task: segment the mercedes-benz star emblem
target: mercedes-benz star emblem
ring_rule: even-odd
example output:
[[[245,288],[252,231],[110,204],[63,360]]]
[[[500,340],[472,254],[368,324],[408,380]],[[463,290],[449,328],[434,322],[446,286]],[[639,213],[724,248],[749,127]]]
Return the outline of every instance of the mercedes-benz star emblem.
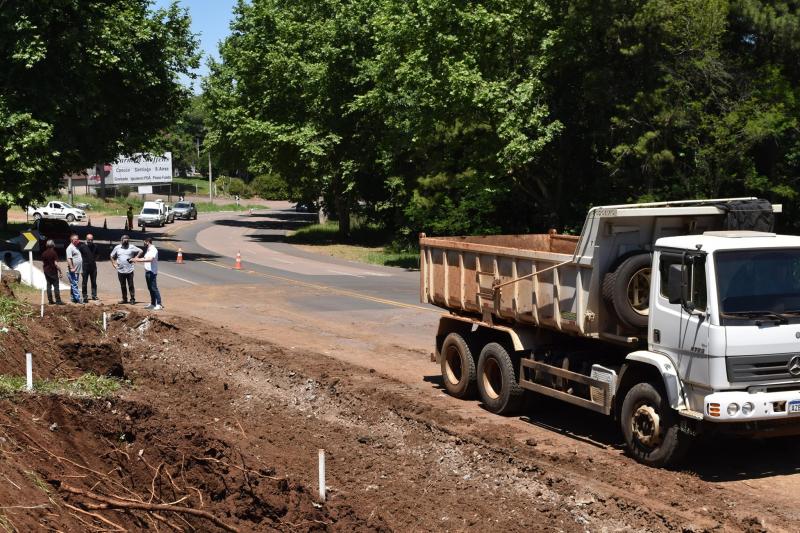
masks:
[[[800,355],[791,358],[788,364],[788,370],[791,375],[796,377],[800,375]]]

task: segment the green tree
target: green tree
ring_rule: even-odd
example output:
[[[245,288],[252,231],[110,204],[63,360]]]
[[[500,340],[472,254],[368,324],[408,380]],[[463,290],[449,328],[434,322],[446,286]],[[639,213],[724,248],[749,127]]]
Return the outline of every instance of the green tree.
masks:
[[[0,221],[5,224],[9,201],[24,205],[43,196],[55,188],[64,173],[80,170],[96,162],[114,160],[120,153],[165,148],[158,134],[177,119],[187,102],[189,90],[177,81],[180,74],[190,76],[199,63],[196,38],[190,31],[188,14],[175,3],[163,10],[152,10],[150,0],[125,0],[114,2],[91,0],[42,0],[35,2],[5,2],[0,11],[0,151],[4,156],[0,165],[0,182],[6,203],[0,203]]]
[[[173,168],[184,176],[193,170],[199,173],[204,167],[205,159],[200,151],[202,142],[206,135],[206,113],[201,95],[192,95],[189,104],[178,119],[164,132],[162,142],[172,152]]]
[[[457,0],[333,0],[311,1],[257,0],[239,3],[233,30],[205,87],[214,149],[240,159],[251,172],[280,174],[296,199],[314,200],[321,195],[345,214],[356,199],[367,200],[366,214],[411,239],[418,231],[478,233],[579,227],[588,206],[606,203],[703,197],[757,195],[784,202],[790,218],[797,212],[797,181],[800,174],[800,54],[800,15],[795,1],[727,0]]]
[[[371,39],[365,30],[372,2],[339,0],[304,0],[289,2],[274,0],[256,0],[249,3],[239,1],[231,34],[221,47],[222,64],[212,64],[212,74],[205,85],[206,97],[210,105],[211,141],[215,150],[244,156],[249,170],[255,173],[275,173],[286,179],[297,200],[316,200],[321,196],[331,199],[329,208],[338,216],[341,234],[349,234],[351,211],[360,184],[373,178],[371,130],[373,125],[366,114],[350,107],[359,90],[357,81],[358,63],[369,51]]]

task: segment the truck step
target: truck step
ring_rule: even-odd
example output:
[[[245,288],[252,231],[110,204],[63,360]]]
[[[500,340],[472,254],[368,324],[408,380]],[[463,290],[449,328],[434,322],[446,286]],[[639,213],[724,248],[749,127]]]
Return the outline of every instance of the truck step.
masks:
[[[677,412],[682,416],[696,420],[703,421],[704,417],[702,413],[688,409],[684,409]]]
[[[524,389],[532,391],[608,415],[611,411],[612,393],[610,383],[557,367],[528,359],[521,359],[520,378],[520,386]],[[589,399],[582,398],[563,391],[557,390],[540,383],[527,379],[525,369],[533,370],[536,375],[546,375],[563,378],[569,381],[585,384],[600,389],[605,400],[603,403],[594,402]]]

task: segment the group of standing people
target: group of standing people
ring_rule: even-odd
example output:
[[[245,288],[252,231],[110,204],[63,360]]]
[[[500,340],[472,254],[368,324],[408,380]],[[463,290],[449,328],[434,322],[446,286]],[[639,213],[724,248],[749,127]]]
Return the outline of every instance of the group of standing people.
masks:
[[[119,244],[114,247],[110,255],[111,264],[117,272],[122,296],[121,304],[135,304],[134,263],[144,263],[146,285],[150,294],[151,303],[145,309],[159,310],[163,309],[160,292],[157,285],[158,263],[158,250],[149,236],[144,239],[142,248],[132,245],[128,235],[123,235]],[[70,243],[66,250],[66,258],[72,303],[87,303],[89,299],[88,286],[91,281],[91,300],[97,300],[97,263],[98,249],[91,234],[87,234],[85,242],[81,242],[77,234],[73,234],[70,239]],[[41,256],[46,283],[49,304],[64,305],[59,290],[59,278],[63,277],[58,261],[58,257],[53,240],[48,240]],[[79,291],[79,280],[83,282]]]

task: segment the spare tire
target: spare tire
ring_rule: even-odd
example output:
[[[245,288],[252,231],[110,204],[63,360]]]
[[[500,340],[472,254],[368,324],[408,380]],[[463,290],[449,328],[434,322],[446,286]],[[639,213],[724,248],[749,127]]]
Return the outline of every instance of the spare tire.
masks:
[[[647,329],[649,317],[649,297],[652,261],[652,254],[645,252],[628,257],[612,272],[607,273],[603,280],[602,292],[605,299],[611,304],[620,320],[629,327],[636,329]]]

